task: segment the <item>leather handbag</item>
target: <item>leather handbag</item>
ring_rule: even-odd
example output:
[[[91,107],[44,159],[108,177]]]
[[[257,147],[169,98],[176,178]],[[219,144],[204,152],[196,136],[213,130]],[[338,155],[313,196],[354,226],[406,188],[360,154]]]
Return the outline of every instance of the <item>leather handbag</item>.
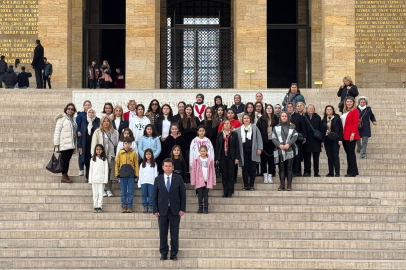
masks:
[[[359,120],[358,129],[361,129],[363,126],[363,118],[365,115],[368,107],[367,106],[364,110],[364,114],[362,116]]]
[[[330,132],[329,135],[327,135],[328,138],[333,141],[337,141],[339,140],[339,136],[338,134],[334,132]]]
[[[315,130],[310,122],[306,116],[303,117],[306,119],[310,126],[313,132],[313,137],[319,140],[320,141],[322,141],[322,137],[323,139],[321,131],[317,130],[317,129]]]
[[[56,152],[54,147],[54,152],[47,166],[46,167],[47,170],[53,173],[61,173],[63,170],[63,162],[58,146],[58,152],[57,150]],[[59,154],[57,158],[55,155],[55,152]]]

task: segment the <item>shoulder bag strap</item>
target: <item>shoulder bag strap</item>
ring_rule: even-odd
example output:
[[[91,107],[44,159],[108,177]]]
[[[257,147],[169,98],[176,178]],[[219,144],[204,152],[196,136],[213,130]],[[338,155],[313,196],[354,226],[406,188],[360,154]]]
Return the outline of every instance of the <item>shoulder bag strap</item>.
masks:
[[[368,108],[369,107],[366,107],[364,112],[360,120],[362,120],[365,115]]]
[[[311,127],[311,128],[314,133],[314,128],[313,127],[309,120],[309,118],[308,120],[306,116],[303,117],[307,120],[307,121]]]

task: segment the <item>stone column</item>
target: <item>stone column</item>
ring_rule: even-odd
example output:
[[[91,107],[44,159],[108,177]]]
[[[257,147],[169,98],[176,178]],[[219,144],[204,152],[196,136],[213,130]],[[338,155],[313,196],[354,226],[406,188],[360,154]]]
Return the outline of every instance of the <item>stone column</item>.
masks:
[[[71,88],[82,88],[82,84],[83,52],[83,12],[84,14],[83,5],[84,1],[80,0],[73,0],[72,3],[72,21],[71,25],[72,29],[72,70],[70,78],[71,80]]]
[[[267,11],[267,0],[235,0],[234,3],[234,88],[267,88],[267,19],[266,15]],[[257,71],[251,75],[251,87],[250,84],[250,78],[249,74],[245,74],[245,69],[253,69]]]
[[[44,55],[53,66],[54,74],[53,72],[51,83],[53,88],[71,88],[72,60],[72,0],[60,0],[58,1],[38,1],[38,37],[44,47]],[[77,79],[81,80],[81,76]]]
[[[349,75],[353,78],[355,77],[355,0],[322,0],[322,54],[323,88],[334,88],[340,85],[344,76]]]
[[[159,1],[155,0],[126,0],[126,84],[126,88],[133,89],[151,89],[155,88],[155,79],[156,73],[155,66],[157,62],[156,45],[157,47],[156,38],[157,34],[156,27],[159,28],[159,24],[156,24],[156,17],[157,9],[159,12]]]

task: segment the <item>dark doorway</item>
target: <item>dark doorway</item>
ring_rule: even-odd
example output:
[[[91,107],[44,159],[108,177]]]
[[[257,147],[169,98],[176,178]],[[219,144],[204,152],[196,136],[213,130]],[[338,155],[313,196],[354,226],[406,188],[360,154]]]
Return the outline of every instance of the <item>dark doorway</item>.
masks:
[[[83,66],[85,71],[83,75],[83,87],[88,87],[87,68],[94,59],[98,68],[102,64],[103,60],[107,60],[111,69],[111,76],[114,82],[109,84],[109,88],[114,88],[114,83],[116,76],[116,69],[120,67],[121,71],[125,76],[125,17],[126,19],[125,10],[126,6],[124,1],[118,1],[114,2],[105,0],[87,0],[86,4],[85,21],[84,25]]]

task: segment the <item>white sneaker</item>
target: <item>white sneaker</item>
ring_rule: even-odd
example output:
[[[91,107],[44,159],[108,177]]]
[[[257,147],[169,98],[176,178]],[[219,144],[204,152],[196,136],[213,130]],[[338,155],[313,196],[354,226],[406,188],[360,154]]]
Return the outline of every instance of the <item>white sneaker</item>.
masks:
[[[113,197],[113,195],[111,191],[109,190],[105,191],[107,192],[107,196],[109,197]]]
[[[108,196],[105,190],[103,193],[103,197],[107,197]]]
[[[273,184],[272,175],[273,174],[268,174],[268,183]]]
[[[267,182],[268,184],[268,174],[265,173],[263,174],[264,180],[265,185]]]
[[[79,176],[84,176],[84,170],[79,170]]]

